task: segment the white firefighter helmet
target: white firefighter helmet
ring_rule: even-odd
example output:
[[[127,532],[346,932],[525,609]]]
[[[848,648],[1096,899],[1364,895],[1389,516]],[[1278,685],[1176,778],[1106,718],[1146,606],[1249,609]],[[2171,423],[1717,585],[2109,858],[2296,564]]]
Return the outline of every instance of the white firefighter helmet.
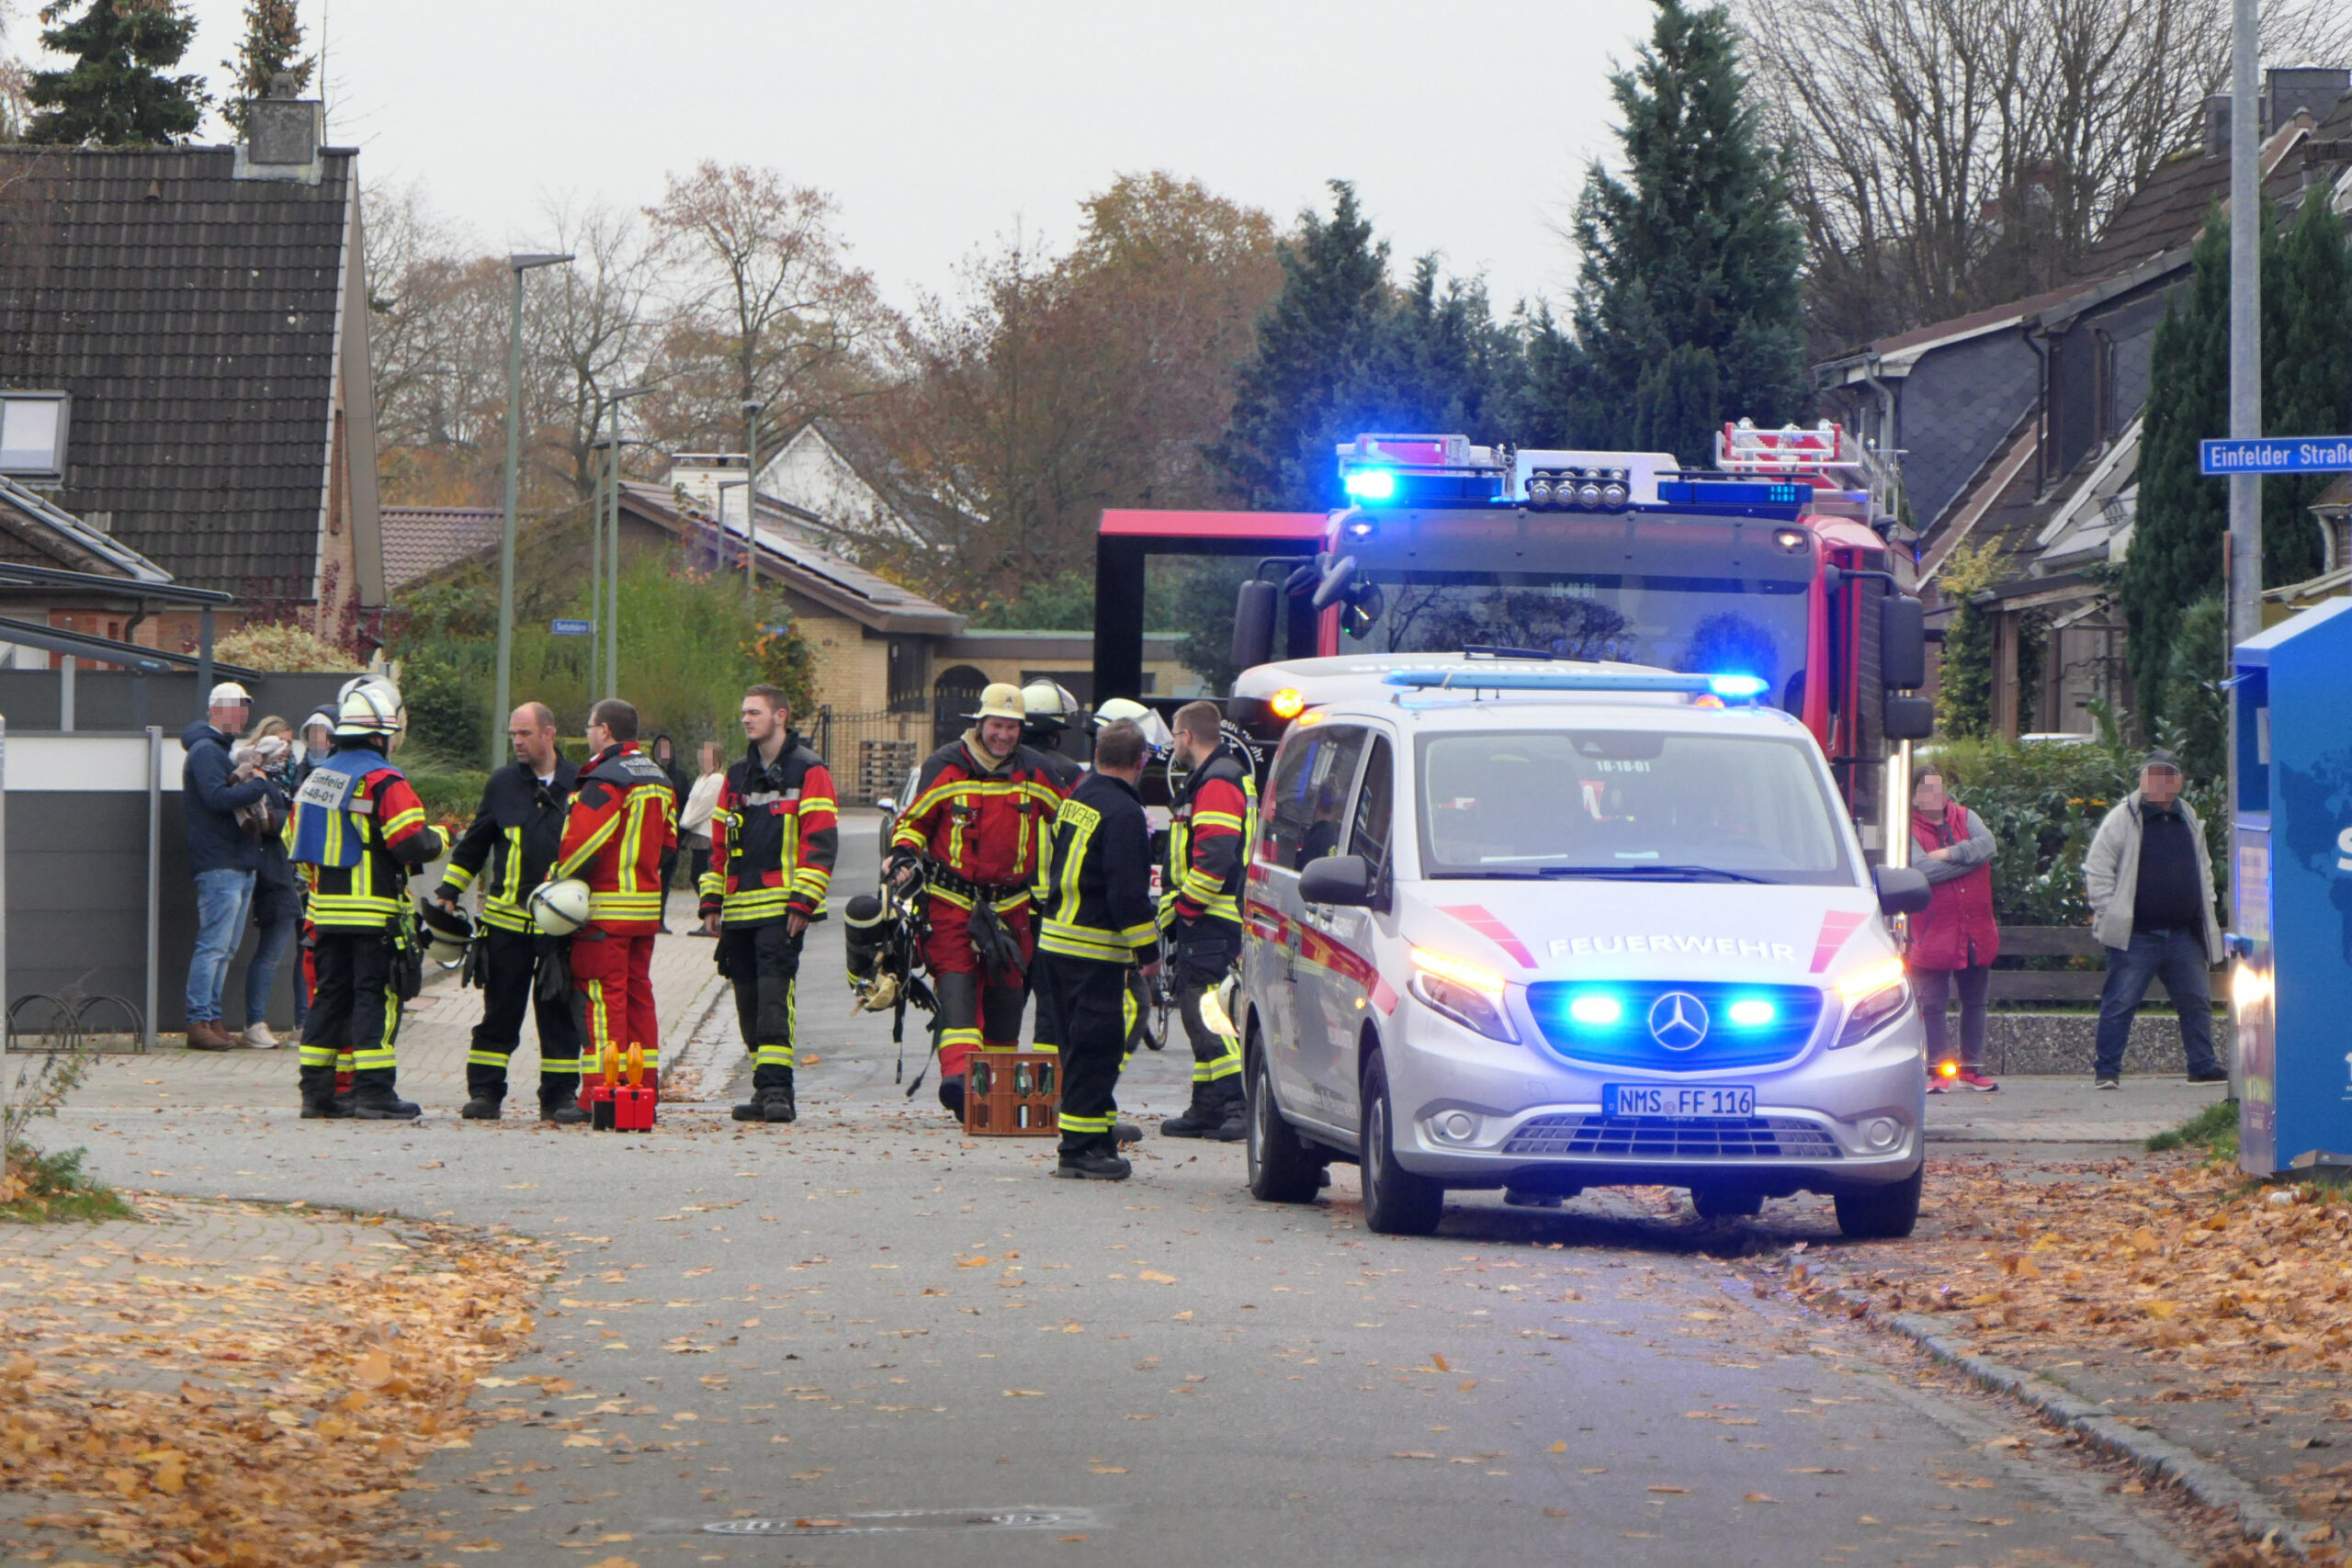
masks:
[[[1072,694],[1053,680],[1037,679],[1022,687],[1021,694],[1027,722],[1033,725],[1062,725],[1075,717],[1080,708]]]
[[[400,692],[390,681],[379,677],[364,677],[345,684],[337,705],[334,735],[338,738],[381,736],[390,741],[405,728],[405,711]]]
[[[560,936],[573,934],[587,924],[590,912],[590,888],[585,882],[575,877],[543,884],[531,894],[527,903],[538,932]]]
[[[1021,689],[1009,682],[991,682],[983,688],[977,711],[966,716],[975,720],[1001,717],[1025,720],[1026,716]]]
[[[1166,723],[1157,712],[1132,699],[1112,698],[1102,704],[1095,713],[1093,723],[1097,730],[1113,722],[1123,719],[1133,721],[1143,732],[1147,744],[1155,754],[1164,753],[1172,747],[1173,737]]]

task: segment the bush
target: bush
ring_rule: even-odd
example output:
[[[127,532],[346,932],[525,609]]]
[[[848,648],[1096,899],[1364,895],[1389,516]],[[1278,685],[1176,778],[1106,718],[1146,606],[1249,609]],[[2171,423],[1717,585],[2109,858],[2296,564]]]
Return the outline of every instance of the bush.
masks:
[[[1993,873],[1996,915],[2003,924],[2081,926],[2090,918],[2081,871],[2084,856],[2108,810],[2136,788],[2141,752],[2122,746],[2111,728],[2103,737],[2082,744],[2014,743],[2000,739],[1949,741],[1937,746],[1931,757],[1954,798],[1982,817],[1996,843]],[[2219,893],[2228,863],[2222,791],[2218,782],[2191,774],[2185,795],[2203,826]]]
[[[366,660],[299,626],[280,624],[247,625],[217,639],[214,657],[221,661],[267,671],[345,671],[363,668]]]

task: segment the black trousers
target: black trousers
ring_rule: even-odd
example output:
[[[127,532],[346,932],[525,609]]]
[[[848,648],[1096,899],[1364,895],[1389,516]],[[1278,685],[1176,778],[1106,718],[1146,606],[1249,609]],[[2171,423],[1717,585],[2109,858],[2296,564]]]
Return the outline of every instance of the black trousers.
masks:
[[[394,952],[384,929],[317,928],[315,934],[316,987],[303,1032],[300,1055],[300,1083],[304,1100],[324,1100],[333,1098],[338,1053],[348,1050],[354,1054],[354,1092],[363,1098],[391,1094],[396,1084],[394,1046],[401,1012],[393,980]]]
[[[1071,1156],[1092,1150],[1116,1154],[1114,1089],[1127,1048],[1127,965],[1083,959],[1040,951],[1033,960],[1029,976],[1036,996],[1041,1036],[1049,1027],[1059,1052],[1062,1082],[1059,1114],[1060,1153]]]
[[[1165,948],[1173,974],[1173,992],[1193,1056],[1192,1110],[1196,1116],[1237,1114],[1244,1099],[1238,1043],[1210,1029],[1201,1011],[1201,1000],[1222,982],[1241,951],[1238,927],[1224,920],[1204,919],[1196,921],[1178,921],[1170,931]]]
[[[478,940],[484,944],[484,1014],[472,1032],[466,1074],[469,1097],[503,1100],[507,1093],[509,1058],[519,1046],[526,1012],[535,1014],[540,1055],[539,1100],[544,1106],[577,1095],[580,1074],[580,1033],[569,987],[552,998],[538,994],[541,964],[555,962],[554,945],[560,939],[484,926]]]
[[[788,934],[786,920],[781,918],[755,924],[722,927],[718,964],[732,983],[741,1037],[754,1056],[753,1094],[756,1099],[768,1090],[789,1091],[795,1062],[797,975],[804,937]]]

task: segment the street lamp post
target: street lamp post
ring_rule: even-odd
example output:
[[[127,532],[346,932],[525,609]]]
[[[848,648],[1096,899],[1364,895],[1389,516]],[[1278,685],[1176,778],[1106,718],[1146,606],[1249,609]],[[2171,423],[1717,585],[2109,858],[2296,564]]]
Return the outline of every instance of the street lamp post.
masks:
[[[2260,437],[2262,399],[2259,152],[2262,130],[2258,123],[2258,0],[2234,0],[2230,161],[2231,222],[2229,436],[2240,440]],[[2232,647],[2260,633],[2263,577],[2260,473],[2250,471],[2229,476],[2226,595],[2228,635]],[[2230,722],[2223,809],[2233,823],[2239,797],[2238,728],[2245,719],[2238,684],[2230,684]],[[2233,858],[2230,893],[2231,928],[2241,931],[2249,893]],[[2244,1103],[2243,1052],[2233,1046],[2230,1054],[2231,1094]]]
[[[747,588],[755,596],[757,585],[755,545],[758,457],[757,423],[763,406],[756,400],[748,399],[741,404],[747,426],[746,510],[746,558]]]
[[[520,444],[519,413],[521,369],[521,313],[525,273],[533,268],[567,263],[574,258],[569,254],[515,254],[507,258],[514,281],[511,309],[506,381],[506,448],[500,562],[500,595],[497,631],[493,727],[489,745],[490,765],[494,769],[503,761],[505,718],[510,710],[514,603],[514,573]]]
[[[622,402],[657,390],[654,386],[628,386],[612,392],[607,405],[610,414],[608,454],[610,468],[609,513],[609,559],[605,581],[609,604],[609,631],[604,639],[605,695],[616,696],[618,691],[618,669],[617,649],[620,626],[619,612],[621,450],[623,446],[619,418]],[[603,615],[605,607],[599,606],[596,613]]]

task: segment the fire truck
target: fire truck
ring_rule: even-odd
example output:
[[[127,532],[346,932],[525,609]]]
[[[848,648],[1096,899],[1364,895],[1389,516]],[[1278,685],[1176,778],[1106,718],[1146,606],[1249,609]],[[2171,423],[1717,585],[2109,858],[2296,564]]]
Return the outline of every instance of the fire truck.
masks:
[[[1105,511],[1098,542],[1094,698],[1141,697],[1146,566],[1152,556],[1238,556],[1251,564],[1237,596],[1232,658],[1237,668],[1340,652],[1449,652],[1629,663],[1743,679],[1767,702],[1799,717],[1823,747],[1867,850],[1904,863],[1906,835],[1886,833],[1907,795],[1907,743],[1930,732],[1932,706],[1912,692],[1925,681],[1922,609],[1898,579],[1889,472],[1837,424],[1760,430],[1744,420],[1719,432],[1713,469],[1688,470],[1670,454],[1484,447],[1459,434],[1363,434],[1336,449],[1347,505],[1324,514]],[[1243,732],[1271,743],[1297,712],[1295,693],[1255,691],[1245,676],[1226,706]]]

